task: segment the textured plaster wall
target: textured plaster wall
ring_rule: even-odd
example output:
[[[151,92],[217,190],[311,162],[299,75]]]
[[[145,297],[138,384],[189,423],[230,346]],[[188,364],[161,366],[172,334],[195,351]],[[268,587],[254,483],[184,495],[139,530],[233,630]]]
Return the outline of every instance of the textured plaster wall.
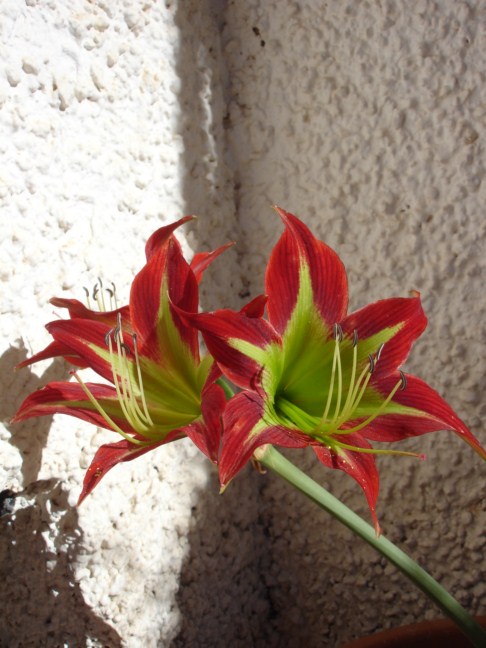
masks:
[[[54,295],[83,297],[82,286],[112,280],[125,300],[131,278],[143,262],[143,242],[156,227],[189,212],[202,216],[186,230],[185,250],[208,249],[234,238],[239,244],[208,272],[202,295],[203,307],[239,306],[262,289],[265,261],[282,227],[268,205],[275,202],[299,215],[340,254],[348,267],[353,309],[379,298],[421,291],[430,325],[406,367],[436,386],[485,444],[485,259],[486,13],[483,2],[328,2],[96,1],[6,0],[0,7],[0,139],[2,370],[1,488],[18,494],[2,501],[0,544],[3,616],[0,646],[339,646],[352,637],[439,614],[426,599],[352,535],[271,475],[263,477],[247,469],[220,498],[215,474],[187,442],[180,442],[112,471],[80,509],[74,508],[85,468],[98,445],[112,436],[64,416],[12,426],[7,422],[25,395],[48,380],[68,378],[63,362],[46,362],[14,374],[13,366],[49,341],[41,324],[55,317],[47,300]],[[484,468],[467,446],[447,432],[405,442],[401,447],[428,453],[427,462],[391,457],[378,459],[382,480],[378,511],[385,534],[415,555],[472,613],[486,613]],[[354,509],[368,516],[362,493],[347,476],[327,471],[303,452],[293,458]]]

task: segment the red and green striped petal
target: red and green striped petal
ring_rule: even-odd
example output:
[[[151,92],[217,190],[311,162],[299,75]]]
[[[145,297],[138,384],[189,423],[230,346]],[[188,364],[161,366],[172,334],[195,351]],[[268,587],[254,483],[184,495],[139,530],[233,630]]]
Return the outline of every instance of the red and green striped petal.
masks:
[[[396,392],[389,409],[390,413],[378,417],[360,432],[368,439],[379,441],[392,442],[437,431],[452,431],[470,445],[482,458],[486,460],[486,451],[475,437],[442,397],[421,379],[406,373],[406,389]],[[376,386],[385,397],[393,388],[400,379],[400,374],[396,373],[380,380]]]
[[[243,388],[253,388],[263,369],[262,360],[265,355],[265,349],[272,344],[280,344],[280,339],[270,324],[261,318],[248,316],[243,313],[226,309],[213,312],[197,314],[183,313],[183,317],[194,326],[201,331],[207,347],[225,375],[236,385]],[[254,356],[260,355],[261,359],[251,356],[251,350],[255,351]],[[247,346],[245,352],[241,351],[241,346]],[[254,307],[260,309],[261,301]]]
[[[130,297],[130,309],[133,329],[137,333],[140,343],[140,353],[163,365],[169,363],[175,365],[199,360],[198,335],[196,330],[187,326],[173,310],[168,301],[188,312],[198,312],[198,287],[196,279],[190,267],[183,257],[179,245],[174,237],[170,237],[164,246],[151,255],[148,262],[135,278],[132,285]],[[191,361],[187,356],[193,356]]]
[[[222,487],[226,486],[231,480],[247,463],[256,449],[261,446],[267,444],[290,448],[303,448],[310,444],[310,439],[297,431],[282,426],[272,425],[265,421],[265,401],[254,392],[244,391],[237,394],[227,403],[223,418],[224,429],[219,467],[220,481]]]
[[[71,320],[58,320],[45,325],[48,331],[57,343],[64,345],[81,358],[84,362],[101,376],[109,381],[113,381],[112,368],[109,351],[106,342],[105,337],[111,329],[105,324],[97,321],[81,319],[73,319]],[[124,343],[131,344],[131,338],[127,338]]]
[[[267,304],[269,320],[279,333],[283,334],[295,308],[300,289],[301,272],[304,268],[310,275],[312,294],[309,298],[309,303],[314,305],[329,329],[346,315],[348,303],[348,291],[346,273],[343,263],[335,252],[322,242],[315,238],[308,228],[293,215],[277,207],[276,211],[282,219],[286,228],[271,254],[265,277],[265,290],[268,296]]]
[[[37,416],[51,416],[57,413],[66,414],[84,420],[97,426],[106,428],[113,429],[89,399],[79,383],[61,382],[51,382],[44,387],[30,394],[24,401],[12,421],[19,422]],[[116,391],[113,387],[104,384],[88,383],[86,385],[98,402],[100,406],[125,433],[133,433],[132,429],[128,424],[119,403]]]
[[[373,519],[377,536],[380,535],[380,528],[376,514],[376,505],[379,489],[379,475],[376,465],[375,457],[371,454],[353,451],[342,448],[336,448],[330,449],[322,445],[313,445],[313,449],[319,461],[329,468],[338,469],[350,475],[362,488],[368,503]],[[345,443],[364,449],[371,449],[370,444],[359,434],[350,434],[343,437]]]
[[[423,311],[419,294],[410,298],[395,298],[378,301],[363,308],[349,315],[339,323],[345,335],[352,340],[355,330],[358,336],[358,346],[361,358],[376,353],[380,344],[385,343],[373,376],[374,381],[393,372],[405,362],[412,346],[425,329],[427,324],[427,319]]]

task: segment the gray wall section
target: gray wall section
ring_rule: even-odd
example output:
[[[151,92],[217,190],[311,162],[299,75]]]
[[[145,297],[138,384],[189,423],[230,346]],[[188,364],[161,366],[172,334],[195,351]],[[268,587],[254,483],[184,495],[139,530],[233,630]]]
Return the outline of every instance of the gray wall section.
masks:
[[[2,5],[0,85],[2,148],[2,313],[2,418],[7,422],[24,396],[48,380],[65,379],[67,368],[57,361],[14,374],[11,367],[48,342],[41,323],[53,318],[47,300],[53,295],[83,297],[82,285],[93,283],[98,275],[116,282],[122,298],[142,261],[144,240],[159,225],[191,212],[201,217],[184,229],[187,255],[235,239],[239,244],[209,269],[200,293],[203,308],[239,307],[262,290],[265,262],[282,228],[270,206],[273,202],[295,213],[342,256],[349,273],[351,309],[382,298],[420,290],[430,325],[412,353],[406,369],[423,377],[446,398],[483,442],[486,330],[484,184],[486,15],[480,2],[255,2],[45,2],[30,0]],[[112,471],[80,509],[73,508],[86,467],[97,446],[113,437],[65,416],[1,428],[2,487],[19,494],[0,519],[4,618],[0,645],[173,646],[337,646],[355,636],[439,615],[425,597],[367,547],[272,475],[261,476],[249,468],[219,497],[215,473],[188,442],[179,442]],[[400,447],[426,453],[428,460],[380,457],[381,490],[377,510],[385,533],[423,564],[473,613],[486,613],[484,467],[467,445],[445,431],[402,443]],[[324,469],[305,451],[288,455],[355,510],[369,517],[360,488],[346,475]]]

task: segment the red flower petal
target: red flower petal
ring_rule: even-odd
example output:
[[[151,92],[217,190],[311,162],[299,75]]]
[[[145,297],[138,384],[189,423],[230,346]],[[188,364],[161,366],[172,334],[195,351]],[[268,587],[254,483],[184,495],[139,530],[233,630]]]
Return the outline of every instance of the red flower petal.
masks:
[[[262,367],[255,361],[234,348],[231,344],[231,339],[246,341],[258,347],[263,348],[272,342],[281,342],[271,326],[263,319],[251,317],[226,309],[213,312],[197,314],[182,313],[183,317],[201,331],[209,351],[230,381],[241,387],[252,387],[255,379],[261,372]]]
[[[86,365],[92,368],[101,376],[110,381],[113,380],[111,363],[96,350],[98,349],[105,354],[109,351],[104,338],[110,329],[106,324],[90,320],[80,319],[74,319],[72,320],[57,320],[46,325],[48,332],[52,335],[56,342],[63,344],[85,361]],[[131,338],[125,340],[125,344],[131,344]]]
[[[299,291],[301,264],[307,266],[311,278],[314,302],[319,312],[331,328],[334,323],[341,321],[346,314],[348,302],[348,292],[345,268],[338,256],[332,249],[314,237],[308,228],[295,216],[277,207],[277,212],[285,223],[286,229],[272,251],[265,276],[265,290],[268,295],[268,319],[280,334],[284,332],[294,309]]]
[[[262,425],[264,412],[264,401],[255,393],[243,391],[239,393],[228,402],[223,416],[224,428],[222,448],[219,465],[220,483],[224,487],[249,460],[257,447],[267,444],[290,448],[301,448],[309,445],[309,438],[301,433],[282,426]]]
[[[145,248],[146,258],[148,261],[163,248],[167,246],[168,242],[171,238],[174,231],[183,224],[195,218],[194,216],[188,215],[171,224],[160,228],[153,233],[147,241]],[[177,245],[179,245],[176,239],[173,239]]]
[[[213,251],[200,253],[195,254],[190,264],[190,266],[195,276],[198,283],[200,282],[202,277],[203,273],[206,269],[214,260],[216,258],[226,250],[234,245],[234,242],[229,242]]]
[[[12,422],[19,422],[37,416],[52,415],[58,413],[70,415],[86,421],[100,427],[111,429],[108,423],[94,407],[79,384],[67,382],[51,382],[41,389],[34,392],[27,397],[12,420]],[[108,385],[88,383],[86,385],[102,407],[122,430],[129,433],[134,432],[128,424],[120,407],[115,389]]]
[[[201,407],[203,418],[181,429],[193,442],[213,463],[217,464],[218,460],[222,431],[222,415],[226,405],[226,398],[223,390],[219,385],[213,384],[203,391]]]
[[[319,461],[329,468],[339,469],[347,473],[360,485],[364,492],[372,515],[377,536],[380,535],[381,531],[376,514],[376,505],[379,489],[379,474],[377,470],[374,456],[372,454],[356,452],[341,448],[337,451],[329,449],[321,445],[313,445],[313,449]],[[371,448],[370,444],[359,434],[349,434],[344,437],[345,443],[359,447],[366,448]]]
[[[72,349],[71,349],[66,345],[56,341],[52,341],[45,349],[20,363],[16,366],[16,370],[42,360],[58,357],[64,357],[64,359],[78,367],[87,367],[86,363],[74,354]]]
[[[56,297],[49,300],[52,305],[59,307],[68,309],[69,315],[71,319],[79,318],[92,320],[104,323],[111,327],[116,327],[118,320],[118,316],[121,315],[122,326],[124,331],[131,332],[130,321],[130,314],[129,307],[125,306],[111,311],[94,311],[88,308],[78,300],[74,299],[56,298]]]
[[[241,308],[240,312],[248,317],[259,318],[263,317],[266,304],[267,300],[268,299],[266,295],[259,295],[256,297],[243,307]]]
[[[394,371],[404,363],[414,342],[426,328],[427,320],[421,305],[420,296],[411,298],[395,298],[378,301],[363,308],[347,316],[341,323],[341,328],[346,335],[352,338],[355,329],[358,335],[358,343],[371,337],[386,328],[402,324],[401,328],[384,346],[372,377],[374,382]]]
[[[408,414],[391,414],[379,417],[361,431],[366,438],[373,440],[391,442],[421,435],[430,432],[442,430],[452,431],[468,443],[482,458],[486,460],[486,452],[476,438],[441,396],[423,381],[417,377],[406,374],[407,387],[402,391],[398,390],[392,401],[418,410],[424,414],[415,416]],[[383,378],[376,386],[386,397],[400,379],[399,373]]]
[[[126,440],[111,444],[105,444],[98,449],[85,475],[82,491],[79,497],[77,504],[79,506],[89,493],[90,494],[107,472],[118,463],[123,462],[130,461],[150,451],[163,444],[169,442],[166,440],[148,445],[143,447],[137,446]]]

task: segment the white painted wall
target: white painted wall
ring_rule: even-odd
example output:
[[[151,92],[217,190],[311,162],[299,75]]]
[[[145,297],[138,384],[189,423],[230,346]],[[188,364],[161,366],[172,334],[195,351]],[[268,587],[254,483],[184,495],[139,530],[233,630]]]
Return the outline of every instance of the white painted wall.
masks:
[[[265,262],[282,227],[268,206],[274,202],[299,215],[342,256],[348,268],[353,309],[376,299],[421,290],[430,325],[407,366],[441,391],[485,444],[485,310],[485,128],[486,15],[480,2],[397,2],[285,1],[210,2],[5,0],[0,7],[0,157],[1,247],[2,413],[0,487],[17,493],[15,514],[1,516],[2,646],[281,646],[337,646],[356,635],[438,615],[424,597],[346,531],[272,476],[262,477],[247,469],[220,498],[214,473],[188,442],[179,442],[112,471],[80,509],[73,508],[89,458],[110,435],[64,416],[12,426],[7,422],[27,393],[49,380],[68,377],[64,364],[47,362],[14,374],[13,366],[49,341],[41,325],[53,318],[50,296],[83,296],[82,285],[93,285],[98,276],[114,281],[125,298],[132,277],[143,262],[143,242],[155,228],[188,212],[201,215],[186,231],[186,251],[209,249],[235,238],[239,245],[209,271],[202,292],[203,307],[238,306],[261,289]],[[428,462],[391,458],[379,459],[382,477],[379,513],[384,532],[415,556],[474,613],[486,613],[484,467],[471,450],[445,432],[402,445],[428,454]],[[365,516],[365,499],[348,477],[326,471],[307,455],[293,455],[319,481]]]

